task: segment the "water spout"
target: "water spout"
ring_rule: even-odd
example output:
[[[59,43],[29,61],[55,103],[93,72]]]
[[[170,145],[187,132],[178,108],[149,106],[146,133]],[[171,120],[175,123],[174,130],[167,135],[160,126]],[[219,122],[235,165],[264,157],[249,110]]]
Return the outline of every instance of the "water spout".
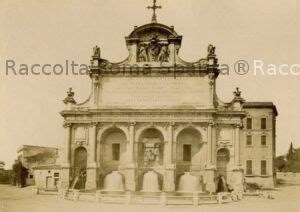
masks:
[[[113,171],[113,172],[107,175],[104,180],[104,191],[124,191],[124,184],[122,176],[118,171]]]
[[[142,191],[145,192],[158,192],[160,191],[158,179],[158,174],[153,171],[148,171],[144,174],[143,178]]]
[[[190,172],[185,172],[184,175],[181,176],[179,182],[178,192],[202,192],[203,185],[202,180],[199,179],[199,177],[191,175]]]

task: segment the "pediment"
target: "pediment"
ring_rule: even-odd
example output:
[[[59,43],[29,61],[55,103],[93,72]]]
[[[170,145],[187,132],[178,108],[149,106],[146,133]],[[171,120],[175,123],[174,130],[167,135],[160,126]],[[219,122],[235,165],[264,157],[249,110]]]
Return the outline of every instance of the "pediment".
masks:
[[[154,36],[155,35],[159,36],[159,38],[164,39],[172,38],[176,38],[181,41],[182,37],[183,36],[180,36],[175,32],[174,27],[170,27],[162,24],[156,23],[151,23],[139,27],[135,27],[135,28],[127,38],[126,36],[126,40],[138,39],[143,40],[147,40]]]

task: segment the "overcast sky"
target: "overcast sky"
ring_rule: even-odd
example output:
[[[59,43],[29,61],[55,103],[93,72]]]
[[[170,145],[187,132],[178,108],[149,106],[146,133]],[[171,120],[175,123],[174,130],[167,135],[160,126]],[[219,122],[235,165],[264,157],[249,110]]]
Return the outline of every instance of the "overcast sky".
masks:
[[[66,60],[73,60],[79,64],[88,64],[90,59],[92,47],[96,45],[101,47],[102,57],[114,62],[120,61],[126,58],[128,54],[125,43],[124,37],[130,33],[135,25],[139,26],[150,22],[151,12],[145,8],[151,4],[151,0],[53,0],[49,1],[29,0],[0,0],[0,63],[1,67],[0,80],[0,160],[4,160],[9,168],[16,157],[18,148],[23,144],[63,147],[62,119],[59,113],[63,107],[62,99],[66,96],[66,90],[70,87],[74,87],[77,102],[85,100],[90,92],[90,79],[86,76],[63,75],[57,76],[15,76],[11,73],[7,76],[5,72],[5,60],[13,59],[16,63],[16,68],[23,63],[30,65],[37,63],[42,64],[64,64]],[[170,26],[174,25],[177,33],[183,35],[183,42],[180,51],[180,57],[188,61],[195,61],[206,56],[206,50],[209,43],[215,44],[220,64],[228,64],[231,68],[229,76],[219,76],[217,83],[218,96],[224,101],[232,101],[232,91],[238,86],[242,91],[242,96],[249,101],[271,101],[275,103],[279,112],[277,120],[277,153],[281,154],[287,151],[290,142],[294,142],[295,146],[300,147],[299,112],[300,100],[299,96],[300,84],[300,76],[289,75],[265,76],[253,74],[253,59],[261,60],[266,64],[289,64],[300,64],[300,1],[294,0],[175,0],[159,0],[158,2],[163,8],[157,12],[159,22]],[[251,69],[249,73],[243,76],[237,75],[233,70],[233,64],[240,59],[248,61]]]

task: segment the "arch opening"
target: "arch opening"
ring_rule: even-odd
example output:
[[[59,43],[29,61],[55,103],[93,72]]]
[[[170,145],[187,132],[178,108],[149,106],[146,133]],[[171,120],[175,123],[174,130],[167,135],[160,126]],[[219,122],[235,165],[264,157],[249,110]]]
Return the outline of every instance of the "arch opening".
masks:
[[[227,165],[229,161],[230,157],[230,155],[229,150],[225,148],[222,148],[217,151],[217,175],[220,176],[220,175],[224,177],[225,177],[225,180],[227,177]]]
[[[101,168],[104,173],[107,173],[113,171],[117,171],[119,166],[126,163],[126,159],[125,155],[127,147],[126,142],[127,144],[127,140],[126,135],[121,129],[117,128],[111,128],[104,131],[100,139],[100,157],[98,157],[100,161],[99,162]]]
[[[188,172],[192,171],[192,167],[195,166],[200,166],[203,160],[204,159],[202,153],[201,155],[202,140],[201,135],[199,131],[191,127],[190,128],[186,128],[179,132],[176,139],[177,143],[176,156],[176,161],[178,173],[180,175],[184,173],[184,172]]]
[[[86,177],[87,159],[87,150],[83,147],[79,147],[75,149],[74,153],[73,176],[71,188],[80,189],[85,189]]]

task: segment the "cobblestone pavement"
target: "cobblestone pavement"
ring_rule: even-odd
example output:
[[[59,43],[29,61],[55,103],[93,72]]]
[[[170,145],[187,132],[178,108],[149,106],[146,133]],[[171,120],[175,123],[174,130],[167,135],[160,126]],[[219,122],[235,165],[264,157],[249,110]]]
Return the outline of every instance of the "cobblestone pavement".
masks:
[[[0,212],[70,212],[74,212],[78,211],[83,212],[98,212],[102,211],[109,212],[132,212],[136,211],[143,212],[161,212],[166,211],[179,212],[190,211],[188,212],[200,211],[211,212],[215,211],[246,212],[260,212],[258,211],[267,212],[300,212],[300,186],[282,186],[277,188],[273,193],[274,199],[270,200],[257,197],[246,197],[241,201],[227,204],[203,205],[197,207],[189,206],[175,206],[162,207],[158,205],[112,205],[89,202],[75,202],[61,199],[55,195],[34,195],[31,187],[20,188],[4,185],[0,185]]]

